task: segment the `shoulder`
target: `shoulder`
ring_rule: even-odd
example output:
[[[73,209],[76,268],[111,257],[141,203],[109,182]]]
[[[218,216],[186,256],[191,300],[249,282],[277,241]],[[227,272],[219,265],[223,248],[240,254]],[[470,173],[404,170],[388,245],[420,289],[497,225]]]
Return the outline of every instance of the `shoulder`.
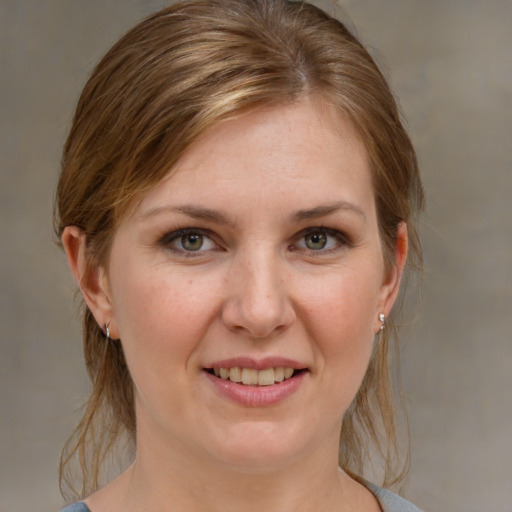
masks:
[[[392,492],[377,486],[368,482],[364,482],[367,487],[374,495],[377,499],[383,511],[384,512],[422,512],[419,508]]]
[[[69,506],[62,510],[60,511],[63,512],[90,512],[89,508],[87,506],[84,502],[79,502]]]

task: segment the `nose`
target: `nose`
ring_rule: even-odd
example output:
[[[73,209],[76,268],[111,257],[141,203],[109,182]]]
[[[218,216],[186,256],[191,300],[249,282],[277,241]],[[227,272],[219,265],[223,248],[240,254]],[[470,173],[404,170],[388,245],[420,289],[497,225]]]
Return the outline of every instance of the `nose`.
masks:
[[[227,279],[227,296],[223,304],[222,319],[228,329],[251,338],[260,339],[271,337],[285,330],[294,322],[296,315],[286,282],[286,274],[283,268],[284,263],[279,260],[278,256],[255,250],[235,258],[229,268]]]

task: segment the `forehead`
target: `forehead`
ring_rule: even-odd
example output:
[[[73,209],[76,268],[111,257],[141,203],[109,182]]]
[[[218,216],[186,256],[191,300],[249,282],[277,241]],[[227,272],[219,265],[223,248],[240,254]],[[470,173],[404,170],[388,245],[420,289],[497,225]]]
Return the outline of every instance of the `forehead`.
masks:
[[[219,125],[188,150],[165,178],[148,193],[139,206],[138,211],[143,212],[150,208],[175,202],[207,201],[216,207],[226,207],[233,204],[240,209],[240,201],[270,205],[273,199],[284,203],[285,196],[301,203],[298,207],[309,207],[308,202],[349,200],[363,203],[374,202],[368,155],[361,139],[349,121],[325,107],[309,102],[299,104],[268,107],[253,111]]]

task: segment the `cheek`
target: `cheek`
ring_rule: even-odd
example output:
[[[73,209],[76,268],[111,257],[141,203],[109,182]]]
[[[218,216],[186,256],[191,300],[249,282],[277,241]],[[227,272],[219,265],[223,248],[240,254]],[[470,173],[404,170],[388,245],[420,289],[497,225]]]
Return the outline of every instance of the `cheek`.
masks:
[[[159,418],[159,423],[166,424],[168,417],[180,417],[185,414],[188,402],[183,391],[188,385],[189,370],[195,371],[194,364],[194,353],[200,345],[212,316],[216,315],[214,298],[219,294],[213,282],[191,278],[176,273],[172,274],[161,269],[151,269],[141,272],[139,266],[136,272],[125,272],[117,282],[117,288],[113,288],[118,298],[115,304],[115,312],[125,356],[136,391],[138,410],[138,422],[150,417]],[[153,411],[148,415],[140,411]]]
[[[338,400],[351,401],[359,386],[367,367],[373,347],[375,318],[378,300],[378,277],[373,278],[371,272],[364,274],[352,272],[346,272],[311,284],[312,293],[302,307],[310,337],[315,340],[321,367],[325,369],[325,375],[333,389],[344,390],[344,396],[334,398]]]
[[[155,368],[161,368],[165,375],[175,366],[186,364],[191,355],[200,342],[212,318],[217,314],[216,299],[220,294],[216,280],[188,276],[177,272],[172,273],[156,267],[141,271],[142,266],[138,266],[137,271],[130,272],[130,264],[117,279],[112,278],[116,301],[114,310],[127,360],[135,381],[138,374],[159,375]]]
[[[308,295],[303,295],[304,302],[303,306],[309,317],[315,324],[314,331],[344,337],[348,336],[352,337],[358,333],[362,336],[373,338],[373,328],[377,312],[377,305],[379,301],[380,282],[379,277],[370,272],[352,271],[348,269],[344,272],[334,273],[321,279],[312,279],[304,289],[309,291]]]

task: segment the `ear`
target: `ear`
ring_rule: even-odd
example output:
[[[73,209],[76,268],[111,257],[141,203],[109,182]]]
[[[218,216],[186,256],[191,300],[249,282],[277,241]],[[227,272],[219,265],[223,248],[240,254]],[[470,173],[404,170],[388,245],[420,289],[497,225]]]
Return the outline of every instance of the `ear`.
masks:
[[[397,298],[400,288],[400,284],[403,274],[407,258],[408,248],[408,241],[407,224],[402,221],[398,226],[396,244],[394,252],[392,265],[387,274],[383,283],[379,300],[376,322],[374,330],[377,334],[381,328],[382,324],[378,317],[381,314],[388,316]]]
[[[76,282],[88,307],[92,313],[101,329],[105,332],[105,326],[108,322],[110,332],[112,338],[118,338],[118,329],[116,324],[107,275],[105,268],[100,266],[99,267],[91,266],[86,257],[86,237],[81,229],[75,226],[67,226],[64,230],[61,238],[69,266]]]

